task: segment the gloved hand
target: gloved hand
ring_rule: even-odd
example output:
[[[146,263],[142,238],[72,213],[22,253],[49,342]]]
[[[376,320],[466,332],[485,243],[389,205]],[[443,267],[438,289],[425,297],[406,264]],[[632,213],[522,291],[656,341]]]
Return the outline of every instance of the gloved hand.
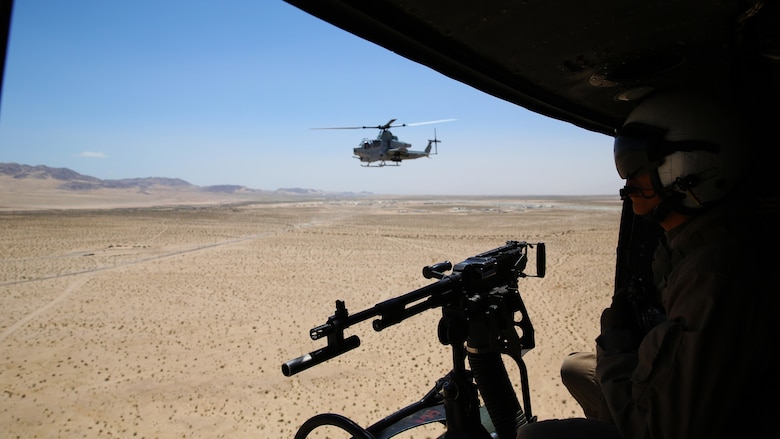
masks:
[[[641,328],[639,318],[630,294],[626,289],[615,293],[613,297],[612,304],[602,312],[600,323],[601,323],[601,334],[597,339],[597,343],[605,350],[620,352],[632,351],[636,350],[644,334]]]
[[[601,316],[601,331],[604,333],[614,329],[631,330],[637,329],[638,326],[637,315],[628,291],[622,290],[614,293],[610,307],[605,309]]]

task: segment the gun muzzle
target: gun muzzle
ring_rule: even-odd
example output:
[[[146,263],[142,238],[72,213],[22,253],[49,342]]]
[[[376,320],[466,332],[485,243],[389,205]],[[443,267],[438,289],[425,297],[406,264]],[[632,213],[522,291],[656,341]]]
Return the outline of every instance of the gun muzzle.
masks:
[[[353,335],[334,345],[330,345],[282,364],[282,373],[288,377],[316,365],[342,354],[359,346],[360,342],[358,335]]]

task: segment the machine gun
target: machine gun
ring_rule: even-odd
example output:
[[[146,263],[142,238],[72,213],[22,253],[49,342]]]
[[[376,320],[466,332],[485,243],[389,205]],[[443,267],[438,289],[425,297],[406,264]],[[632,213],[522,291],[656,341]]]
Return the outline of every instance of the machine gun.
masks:
[[[423,267],[423,275],[426,279],[437,278],[436,282],[350,315],[343,301],[336,300],[336,311],[324,324],[310,329],[310,337],[315,340],[327,337],[327,346],[282,364],[282,371],[285,376],[290,376],[358,347],[361,340],[355,335],[344,338],[344,330],[355,324],[377,317],[371,324],[377,332],[429,309],[441,307],[442,314],[437,330],[440,343],[452,346],[453,369],[436,383],[422,399],[365,428],[343,416],[331,413],[316,415],[305,422],[295,435],[295,439],[303,439],[318,426],[331,425],[344,429],[358,439],[385,439],[415,427],[433,422],[443,422],[447,429],[440,439],[457,439],[485,438],[514,439],[518,427],[534,420],[531,409],[527,372],[522,356],[535,346],[533,327],[518,289],[519,277],[544,277],[546,264],[545,243],[531,244],[519,241],[507,241],[505,245],[469,258],[453,266],[449,261]],[[521,406],[507,374],[502,355],[511,357],[519,367],[524,411]],[[536,275],[528,276],[524,271],[528,262],[528,249],[536,246]],[[484,407],[479,404],[478,393],[482,396]],[[472,370],[465,368],[466,357]],[[520,318],[515,322],[517,312]]]
[[[665,314],[661,304],[652,265],[656,249],[664,231],[657,223],[645,220],[633,213],[631,198],[621,193],[623,203],[618,244],[614,294],[624,294],[631,304],[631,314],[624,317],[629,321],[635,322],[635,326],[642,336],[659,323],[665,320]]]

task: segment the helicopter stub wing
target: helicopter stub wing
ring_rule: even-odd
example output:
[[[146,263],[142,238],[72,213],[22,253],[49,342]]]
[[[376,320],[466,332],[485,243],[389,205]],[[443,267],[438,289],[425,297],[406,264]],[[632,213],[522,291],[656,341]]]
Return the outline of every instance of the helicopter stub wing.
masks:
[[[403,148],[395,148],[389,150],[385,152],[385,156],[389,157],[392,161],[410,160],[429,156],[429,153],[424,151],[416,151]]]

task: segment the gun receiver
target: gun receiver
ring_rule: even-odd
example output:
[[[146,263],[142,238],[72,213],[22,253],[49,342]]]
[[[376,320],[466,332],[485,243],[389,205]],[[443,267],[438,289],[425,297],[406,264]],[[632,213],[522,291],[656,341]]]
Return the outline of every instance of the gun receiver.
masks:
[[[530,277],[545,277],[545,250],[544,243],[531,244],[520,241],[507,241],[505,245],[469,258],[453,266],[447,261],[423,268],[423,276],[428,279],[433,278],[440,279],[434,283],[408,293],[379,303],[368,309],[350,315],[343,301],[337,300],[335,313],[325,323],[310,330],[310,336],[314,341],[327,336],[327,346],[282,364],[282,371],[285,376],[290,376],[342,354],[359,346],[361,341],[354,335],[344,339],[344,330],[353,325],[377,316],[372,323],[374,331],[380,331],[431,308],[442,307],[463,309],[467,314],[475,312],[493,312],[497,307],[491,296],[500,295],[502,303],[507,302],[501,318],[509,317],[511,326],[511,316],[516,311],[526,312],[517,289],[519,277],[529,277],[524,271],[528,261],[527,250],[535,245],[537,249],[536,262],[536,275]],[[498,338],[505,342],[500,349],[514,355],[521,355],[534,346],[533,330],[529,319],[525,318],[515,324],[523,329],[523,337],[518,338],[512,330],[510,335],[503,329],[504,336]],[[446,335],[440,332],[440,340],[445,344],[450,344]],[[451,269],[450,275],[444,273]]]

